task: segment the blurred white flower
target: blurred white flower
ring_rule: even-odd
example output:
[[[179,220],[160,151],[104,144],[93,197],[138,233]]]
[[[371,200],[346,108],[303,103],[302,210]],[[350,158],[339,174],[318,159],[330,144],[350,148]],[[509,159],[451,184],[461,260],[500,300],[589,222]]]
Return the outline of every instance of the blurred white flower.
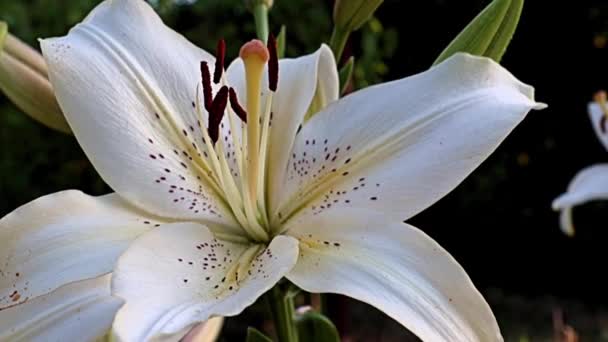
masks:
[[[560,228],[567,235],[572,236],[575,234],[575,230],[572,217],[572,207],[596,200],[604,200],[608,199],[608,164],[596,164],[580,170],[570,183],[566,192],[555,199],[552,205],[553,209],[560,212]],[[606,93],[602,91],[597,93],[594,102],[589,103],[588,107],[588,111],[593,128],[598,138],[607,150],[608,148],[608,108],[606,100]]]

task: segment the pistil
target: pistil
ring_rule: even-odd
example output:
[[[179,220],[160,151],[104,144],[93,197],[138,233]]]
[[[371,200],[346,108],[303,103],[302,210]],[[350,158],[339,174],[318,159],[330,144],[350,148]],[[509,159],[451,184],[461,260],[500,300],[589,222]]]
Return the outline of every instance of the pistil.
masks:
[[[265,65],[269,58],[269,54],[267,49],[261,41],[257,40],[252,40],[244,45],[240,51],[240,56],[244,63],[245,69],[247,102],[246,106],[248,119],[247,122],[247,182],[249,187],[248,191],[249,199],[255,209],[257,207],[256,202],[258,182],[258,178],[260,139],[260,109],[261,87],[263,73]]]

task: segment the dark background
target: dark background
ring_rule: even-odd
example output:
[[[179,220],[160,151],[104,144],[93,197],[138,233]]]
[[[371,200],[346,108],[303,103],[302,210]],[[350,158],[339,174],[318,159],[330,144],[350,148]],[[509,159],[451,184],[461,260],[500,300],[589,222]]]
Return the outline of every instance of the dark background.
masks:
[[[452,193],[411,221],[438,241],[461,263],[492,305],[507,340],[548,339],[552,333],[552,314],[562,309],[568,322],[581,334],[595,340],[605,339],[608,323],[605,273],[608,256],[607,204],[593,203],[574,209],[576,236],[570,239],[559,231],[557,213],[551,211],[550,202],[566,189],[568,183],[580,168],[608,160],[608,154],[595,137],[586,112],[586,106],[596,89],[607,88],[608,52],[601,39],[608,39],[608,4],[604,1],[551,1],[527,0],[515,37],[501,63],[517,77],[537,89],[537,100],[550,104],[547,110],[531,113],[490,158]],[[409,1],[386,0],[370,23],[353,35],[346,51],[358,57],[355,87],[408,76],[427,69],[445,46],[489,2],[480,0],[455,0]],[[0,216],[41,195],[69,188],[77,188],[91,194],[102,194],[111,191],[100,179],[72,137],[54,132],[23,115],[0,94]],[[227,38],[229,59],[234,57],[241,44],[254,36],[253,21],[240,0],[199,0],[193,4],[177,5],[169,1],[157,1],[153,4],[168,24],[202,47],[212,51],[217,40]],[[68,28],[80,20],[97,1],[3,0],[0,4],[0,20],[7,21],[12,32],[34,46],[36,38],[65,34]],[[331,31],[331,0],[276,0],[271,15],[271,27],[276,33],[281,24],[287,24],[288,57],[316,50],[320,41],[327,41]],[[351,318],[335,317],[343,334],[354,338],[397,339],[404,332],[377,312],[350,302],[340,304],[348,306]],[[376,320],[385,332],[379,335],[366,335],[365,327]]]

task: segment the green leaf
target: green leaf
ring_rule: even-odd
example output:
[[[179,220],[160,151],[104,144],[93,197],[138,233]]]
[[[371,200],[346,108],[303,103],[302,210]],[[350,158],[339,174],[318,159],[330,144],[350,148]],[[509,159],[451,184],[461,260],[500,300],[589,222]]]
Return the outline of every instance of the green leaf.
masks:
[[[7,36],[8,31],[8,27],[5,21],[0,21],[0,54],[2,50],[3,49],[5,37]]]
[[[296,318],[297,329],[300,342],[339,342],[340,340],[339,334],[334,324],[325,316],[317,312],[310,311]]]
[[[432,65],[436,65],[458,52],[466,52],[475,55],[489,57],[499,63],[506,50],[516,29],[522,11],[524,0],[494,0],[463,29],[457,36],[444,50],[435,61]]]
[[[352,78],[352,76],[354,68],[354,56],[351,56],[339,71],[340,90],[340,94],[343,94],[345,91]]]
[[[247,332],[246,342],[272,342],[272,339],[268,337],[262,333],[258,330],[252,327],[248,327]]]
[[[277,37],[277,50],[278,58],[284,58],[285,54],[286,42],[286,26],[282,25],[278,36]]]

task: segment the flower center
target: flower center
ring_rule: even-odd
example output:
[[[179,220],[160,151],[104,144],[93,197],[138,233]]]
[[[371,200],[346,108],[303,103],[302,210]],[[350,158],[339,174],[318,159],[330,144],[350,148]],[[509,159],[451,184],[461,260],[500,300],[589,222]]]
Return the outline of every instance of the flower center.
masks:
[[[203,129],[203,137],[209,154],[211,175],[239,224],[249,239],[260,242],[269,242],[271,232],[265,195],[268,159],[267,155],[271,116],[272,99],[278,83],[278,59],[274,37],[270,37],[266,47],[260,40],[253,40],[243,45],[239,53],[245,68],[246,102],[244,107],[239,103],[236,90],[224,85],[213,95],[209,66],[203,61],[200,66],[202,83],[203,106],[209,114],[207,131]],[[223,79],[225,48],[225,44],[222,39],[218,44],[213,80],[214,84],[225,83]],[[229,134],[234,152],[232,157],[225,145],[229,142],[219,139],[222,122],[226,111],[231,129]],[[262,84],[265,68],[268,63],[268,96],[262,97]],[[238,172],[232,172],[228,162],[231,157],[235,158]],[[195,105],[198,112],[203,115],[198,94]]]
[[[605,91],[598,91],[594,96],[594,98],[595,102],[599,105],[601,109],[604,114],[601,118],[599,124],[599,126],[603,134],[606,134],[607,130],[606,123],[607,123],[608,115],[607,95]]]

